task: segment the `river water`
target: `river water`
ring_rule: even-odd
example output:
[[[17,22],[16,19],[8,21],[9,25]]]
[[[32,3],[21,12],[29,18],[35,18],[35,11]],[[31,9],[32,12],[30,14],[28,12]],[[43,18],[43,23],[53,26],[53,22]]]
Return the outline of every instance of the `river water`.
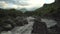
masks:
[[[8,32],[4,31],[0,33],[2,34],[31,34],[31,31],[34,29],[32,27],[34,23],[33,19],[36,19],[32,17],[27,17],[28,22],[29,23],[23,26],[22,26],[18,27],[20,26],[16,27],[10,31],[6,31]],[[48,28],[55,25],[56,23],[57,22],[51,19],[45,19],[41,18],[42,22],[46,22]]]

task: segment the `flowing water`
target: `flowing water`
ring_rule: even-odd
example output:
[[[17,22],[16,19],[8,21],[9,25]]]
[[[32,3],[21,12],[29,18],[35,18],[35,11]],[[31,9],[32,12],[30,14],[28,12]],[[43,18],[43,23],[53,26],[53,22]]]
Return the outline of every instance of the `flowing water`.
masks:
[[[46,23],[48,28],[57,24],[57,22],[55,20],[51,19],[42,18],[41,20],[43,20],[41,21]]]
[[[31,31],[34,29],[32,27],[34,23],[33,19],[36,19],[32,17],[28,17],[27,20],[28,20],[28,24],[24,25],[25,26],[16,27],[10,31],[6,32],[6,31],[0,33],[3,34],[31,34]],[[40,19],[44,22],[46,22],[48,28],[49,27],[54,26],[56,23],[56,21],[49,19]]]

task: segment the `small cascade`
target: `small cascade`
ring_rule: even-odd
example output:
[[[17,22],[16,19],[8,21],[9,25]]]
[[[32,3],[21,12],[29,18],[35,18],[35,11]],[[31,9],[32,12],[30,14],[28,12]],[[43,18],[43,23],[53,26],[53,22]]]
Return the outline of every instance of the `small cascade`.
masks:
[[[30,17],[25,18],[27,19],[28,22],[29,23],[23,26],[18,26],[11,30],[12,31],[5,32],[1,32],[1,34],[31,34],[31,32],[33,28],[32,27],[34,22],[33,21],[34,18]]]
[[[41,18],[42,22],[45,22],[46,23],[48,28],[57,24],[57,22],[55,20],[51,19]]]

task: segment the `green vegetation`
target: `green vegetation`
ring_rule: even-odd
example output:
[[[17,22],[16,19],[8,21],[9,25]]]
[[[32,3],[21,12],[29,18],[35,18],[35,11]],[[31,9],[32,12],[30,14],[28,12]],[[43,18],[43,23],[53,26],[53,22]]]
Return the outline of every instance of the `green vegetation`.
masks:
[[[2,15],[9,16],[15,17],[18,16],[22,16],[23,14],[21,11],[13,9],[7,9],[9,10],[5,9],[0,9],[0,17],[4,16]]]

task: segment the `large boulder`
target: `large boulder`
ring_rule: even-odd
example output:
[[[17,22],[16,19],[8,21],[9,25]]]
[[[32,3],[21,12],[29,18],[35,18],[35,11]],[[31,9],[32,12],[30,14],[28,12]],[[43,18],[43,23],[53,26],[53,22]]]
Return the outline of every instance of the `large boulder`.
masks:
[[[39,20],[37,17],[34,21],[34,23],[32,33],[37,34],[48,34],[48,30],[45,22],[41,22],[41,21],[40,17]]]

